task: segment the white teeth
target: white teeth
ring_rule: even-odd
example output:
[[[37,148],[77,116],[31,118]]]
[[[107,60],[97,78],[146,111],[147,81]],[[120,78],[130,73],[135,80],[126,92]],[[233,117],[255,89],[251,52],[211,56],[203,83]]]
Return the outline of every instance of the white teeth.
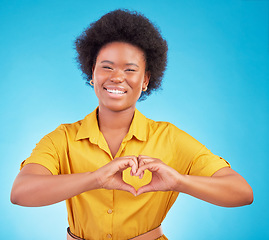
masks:
[[[124,92],[119,90],[110,89],[106,89],[109,93],[118,94],[124,94]]]

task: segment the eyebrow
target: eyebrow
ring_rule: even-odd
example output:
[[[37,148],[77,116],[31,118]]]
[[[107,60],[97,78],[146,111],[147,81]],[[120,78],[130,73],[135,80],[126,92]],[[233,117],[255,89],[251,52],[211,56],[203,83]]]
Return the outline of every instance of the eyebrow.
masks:
[[[100,63],[108,63],[113,65],[115,63],[113,62],[108,60],[104,60]],[[137,64],[133,63],[128,63],[125,65],[130,66],[135,66],[139,68],[139,66]]]
[[[131,66],[136,66],[138,69],[139,67],[137,64],[133,63],[128,63],[126,65],[128,66],[133,65]]]
[[[105,60],[100,63],[106,63],[115,64],[111,61]]]

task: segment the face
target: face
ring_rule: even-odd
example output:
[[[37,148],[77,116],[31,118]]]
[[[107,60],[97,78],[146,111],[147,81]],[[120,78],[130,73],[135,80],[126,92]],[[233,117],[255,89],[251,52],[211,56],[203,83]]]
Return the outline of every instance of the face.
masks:
[[[99,110],[105,108],[114,111],[122,111],[128,109],[134,109],[137,101],[139,98],[143,89],[148,85],[150,74],[145,71],[146,65],[144,53],[141,49],[131,44],[122,42],[112,42],[102,47],[98,54],[93,70],[93,79],[95,92],[99,100]]]

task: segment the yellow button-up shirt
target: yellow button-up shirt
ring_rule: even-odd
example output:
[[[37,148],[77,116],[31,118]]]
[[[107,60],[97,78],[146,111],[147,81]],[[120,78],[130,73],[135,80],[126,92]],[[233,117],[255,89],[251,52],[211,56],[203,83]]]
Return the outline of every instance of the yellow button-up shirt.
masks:
[[[151,230],[159,226],[178,196],[178,192],[155,192],[145,193],[136,197],[129,192],[114,190],[97,189],[82,193],[66,201],[70,229],[72,233],[82,238],[95,240],[108,239],[115,239],[120,240],[129,239]],[[147,118],[136,109],[129,131],[123,140],[115,157],[134,155],[145,155],[159,159],[182,174],[210,176],[218,170],[229,165],[225,160],[213,154],[203,145],[186,133],[170,123],[164,122],[156,122]],[[80,121],[70,124],[63,124],[40,140],[29,158],[21,164],[21,169],[25,164],[32,163],[40,164],[50,170],[53,175],[62,174],[80,173],[89,171],[93,172],[113,160],[110,150],[99,128],[95,110]],[[123,179],[137,189],[151,181],[151,173],[147,171],[142,179],[130,175],[130,169],[126,169],[123,173]],[[163,235],[160,239],[168,239]]]

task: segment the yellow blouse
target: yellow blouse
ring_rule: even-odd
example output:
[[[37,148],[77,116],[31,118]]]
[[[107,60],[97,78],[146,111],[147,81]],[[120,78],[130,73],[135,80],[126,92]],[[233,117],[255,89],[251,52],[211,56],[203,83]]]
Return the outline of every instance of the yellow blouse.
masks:
[[[145,193],[136,197],[125,191],[98,189],[85,192],[70,199],[66,200],[69,226],[72,233],[82,238],[95,240],[102,239],[113,239],[120,240],[129,239],[158,227],[177,198],[179,192],[157,192]],[[187,174],[205,176],[210,176],[220,169],[229,165],[225,160],[213,154],[203,145],[186,133],[170,123],[164,122],[156,122],[147,118],[136,110],[128,133],[125,137],[115,157],[134,155],[145,155],[160,159],[168,165],[175,169],[181,174]],[[95,110],[80,121],[70,124],[63,124],[40,140],[29,158],[22,162],[21,167],[29,163],[35,163],[43,165],[55,175],[62,174],[80,173],[90,171],[94,171],[113,160],[111,153],[105,140],[99,129]],[[130,169],[123,171],[123,179],[137,189],[151,181],[151,173],[147,171],[142,179],[130,175]],[[160,239],[167,239],[164,235]]]

